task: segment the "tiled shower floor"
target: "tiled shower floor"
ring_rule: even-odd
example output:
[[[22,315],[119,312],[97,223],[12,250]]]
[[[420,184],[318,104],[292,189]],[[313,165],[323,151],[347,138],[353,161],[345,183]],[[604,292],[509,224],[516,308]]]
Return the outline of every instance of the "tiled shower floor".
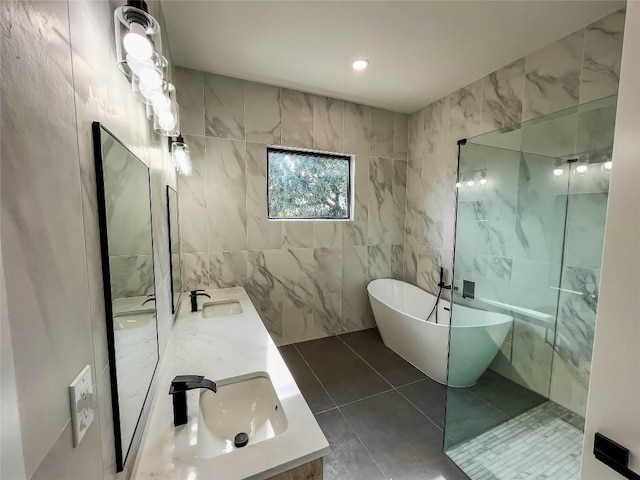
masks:
[[[578,427],[582,419],[552,402],[548,401],[470,440],[464,442],[447,451],[449,455],[473,480],[519,480],[524,479],[575,480],[579,479],[583,433]]]
[[[442,451],[442,430],[444,410],[445,388],[428,378],[385,346],[376,329],[347,334],[281,347],[281,352],[299,387],[330,444],[331,452],[324,460],[324,480],[374,480],[379,479],[410,480],[463,480],[468,478]]]

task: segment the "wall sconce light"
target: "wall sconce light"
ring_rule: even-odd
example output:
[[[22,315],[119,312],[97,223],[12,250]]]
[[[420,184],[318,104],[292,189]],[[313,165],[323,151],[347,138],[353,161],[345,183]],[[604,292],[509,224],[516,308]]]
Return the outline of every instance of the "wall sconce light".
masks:
[[[153,104],[153,114],[154,130],[158,133],[165,136],[175,137],[180,135],[179,126],[179,110],[177,102],[167,96],[162,99],[157,99]]]
[[[610,172],[612,168],[612,161],[610,160],[606,161],[605,161],[602,166],[604,172]]]
[[[162,50],[156,47],[156,43],[160,44],[160,26],[154,17],[150,15],[145,0],[128,0],[126,5],[116,8],[114,12],[114,22],[117,60],[119,68],[129,77],[134,75],[136,71],[153,62],[154,53]]]
[[[179,125],[179,109],[175,96],[175,87],[166,78],[168,63],[166,59],[162,54],[160,25],[149,13],[145,0],[128,0],[126,5],[117,8],[114,12],[114,19],[116,48],[118,67],[130,79],[133,97],[146,104],[147,118],[154,123],[154,131],[159,134],[170,137],[176,137],[180,134]]]
[[[170,144],[171,156],[175,167],[179,174],[186,176],[192,175],[192,166],[189,147],[184,141],[183,136],[179,135],[174,139],[169,139]]]

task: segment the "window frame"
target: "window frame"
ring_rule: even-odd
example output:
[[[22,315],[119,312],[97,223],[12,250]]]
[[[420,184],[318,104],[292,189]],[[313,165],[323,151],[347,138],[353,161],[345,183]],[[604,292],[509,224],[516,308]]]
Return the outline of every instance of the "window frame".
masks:
[[[323,221],[348,222],[354,220],[355,202],[355,155],[343,153],[325,151],[313,149],[281,146],[282,145],[267,145],[266,150],[266,211],[268,221],[288,221],[292,222],[299,221]],[[271,152],[278,153],[295,154],[313,157],[336,160],[343,160],[348,162],[347,197],[347,216],[338,218],[321,216],[311,217],[272,217],[270,210],[270,184],[269,165]]]

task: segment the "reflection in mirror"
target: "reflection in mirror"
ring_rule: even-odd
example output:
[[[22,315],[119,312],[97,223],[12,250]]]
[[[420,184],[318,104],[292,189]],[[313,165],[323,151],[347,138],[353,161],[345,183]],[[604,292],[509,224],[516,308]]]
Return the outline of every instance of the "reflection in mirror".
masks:
[[[172,289],[172,313],[176,314],[179,304],[180,294],[182,290],[182,273],[180,251],[180,235],[178,205],[178,199],[176,190],[167,185],[166,191],[167,195],[167,205],[169,228],[168,227],[169,237],[170,259],[171,285]]]
[[[93,123],[93,133],[101,243],[105,306],[107,325],[117,469],[122,472],[159,357],[157,335],[149,169],[107,130],[98,123]]]

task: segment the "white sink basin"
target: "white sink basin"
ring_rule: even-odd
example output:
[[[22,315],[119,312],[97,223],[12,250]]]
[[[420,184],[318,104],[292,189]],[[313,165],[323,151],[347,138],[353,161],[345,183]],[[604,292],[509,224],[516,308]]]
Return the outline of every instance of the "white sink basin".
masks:
[[[243,311],[239,301],[235,299],[233,300],[225,300],[213,302],[203,303],[202,314],[204,318],[210,318],[233,315],[239,314]]]
[[[212,458],[263,442],[282,434],[288,427],[287,419],[270,380],[265,373],[256,373],[249,376],[244,376],[239,379],[231,379],[219,382],[217,394],[206,390],[201,392],[198,425],[198,457],[203,458]],[[246,433],[249,438],[247,446],[238,448],[234,444],[234,438],[240,433]]]
[[[115,330],[125,330],[146,327],[154,318],[156,313],[155,309],[146,309],[142,310],[125,311],[114,314],[113,321]]]

